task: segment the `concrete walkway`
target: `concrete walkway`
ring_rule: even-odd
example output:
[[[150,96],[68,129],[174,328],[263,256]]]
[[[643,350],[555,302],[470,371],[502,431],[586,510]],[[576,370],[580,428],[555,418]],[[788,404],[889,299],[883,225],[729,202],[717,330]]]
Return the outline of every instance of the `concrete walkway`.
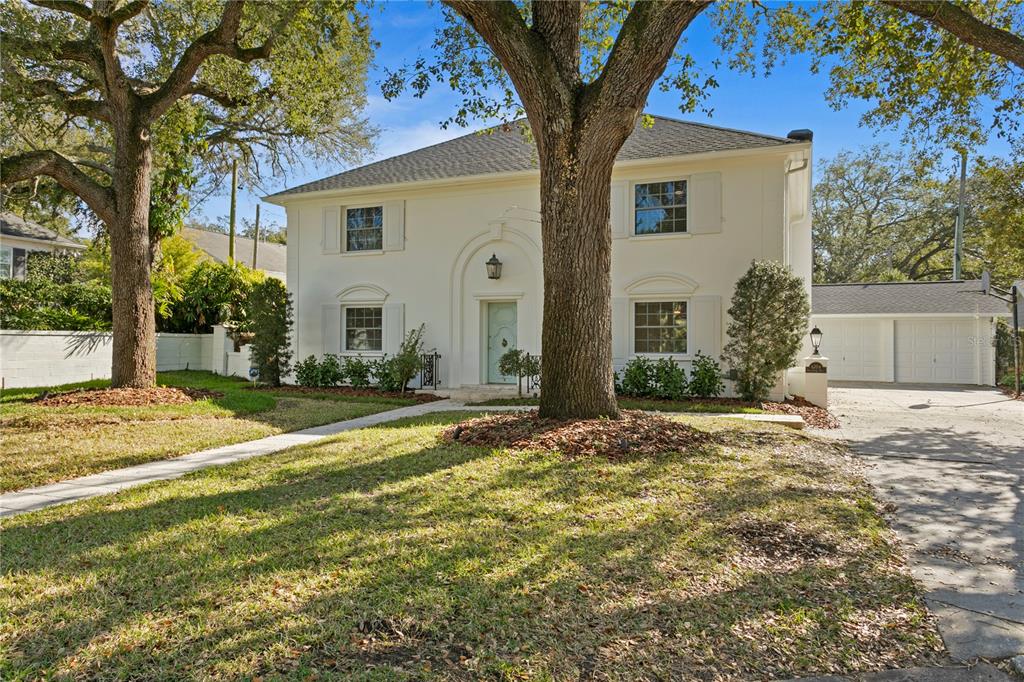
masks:
[[[843,424],[839,433],[869,465],[866,474],[883,500],[894,505],[894,528],[909,547],[912,573],[925,585],[928,606],[938,618],[939,630],[953,659],[964,661],[981,658],[1000,659],[1024,653],[1024,402],[1011,400],[992,388],[927,385],[851,384],[830,388],[831,408]]]
[[[115,492],[155,481],[175,479],[191,472],[214,466],[227,464],[280,451],[295,446],[311,443],[346,431],[368,427],[402,418],[455,409],[464,409],[461,405],[447,400],[443,400],[393,409],[353,419],[272,436],[256,440],[218,447],[170,459],[156,461],[0,495],[0,518]]]
[[[73,479],[43,486],[0,494],[0,518],[111,493],[152,482],[177,478],[191,472],[278,452],[291,447],[311,443],[346,431],[372,426],[386,422],[440,411],[461,410],[479,412],[515,411],[535,409],[529,406],[468,406],[462,402],[448,399],[390,410],[358,418],[268,437],[256,440],[218,447],[170,459],[161,460]],[[723,417],[784,424],[791,428],[803,429],[804,423],[800,416],[759,414],[709,414],[678,413],[693,416]]]

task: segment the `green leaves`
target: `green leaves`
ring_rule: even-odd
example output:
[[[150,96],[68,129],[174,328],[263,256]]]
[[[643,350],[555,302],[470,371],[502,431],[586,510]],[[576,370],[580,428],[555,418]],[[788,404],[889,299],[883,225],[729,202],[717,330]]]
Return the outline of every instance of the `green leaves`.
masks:
[[[723,359],[735,373],[737,391],[746,401],[764,401],[778,380],[779,373],[795,364],[803,336],[807,329],[810,307],[805,281],[780,263],[773,261],[753,261],[749,269],[737,282],[728,313],[730,317],[727,333],[729,340],[723,352]]]

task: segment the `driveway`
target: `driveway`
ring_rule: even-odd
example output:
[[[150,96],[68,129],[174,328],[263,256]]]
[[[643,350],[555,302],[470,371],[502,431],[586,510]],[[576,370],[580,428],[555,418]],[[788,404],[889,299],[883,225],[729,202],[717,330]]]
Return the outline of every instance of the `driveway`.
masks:
[[[839,433],[868,464],[867,475],[885,502],[892,502],[896,530],[907,545],[914,575],[925,584],[929,606],[939,619],[940,631],[954,659],[1004,658],[1024,652],[1024,405],[992,389],[976,387],[841,383],[830,387],[830,407],[843,424]]]

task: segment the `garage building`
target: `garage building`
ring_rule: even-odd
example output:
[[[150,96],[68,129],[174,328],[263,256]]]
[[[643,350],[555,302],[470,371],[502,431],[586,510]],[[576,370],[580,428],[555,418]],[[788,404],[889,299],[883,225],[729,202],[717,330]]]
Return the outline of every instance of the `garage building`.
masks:
[[[827,284],[813,286],[812,323],[822,331],[821,354],[829,358],[829,376],[831,380],[989,385],[995,384],[994,324],[999,317],[1011,317],[1007,304],[981,292],[981,280],[961,281]]]

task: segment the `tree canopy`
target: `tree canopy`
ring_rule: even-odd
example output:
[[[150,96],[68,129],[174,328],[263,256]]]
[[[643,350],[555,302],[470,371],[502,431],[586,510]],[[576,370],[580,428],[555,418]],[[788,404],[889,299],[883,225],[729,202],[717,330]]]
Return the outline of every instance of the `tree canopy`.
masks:
[[[154,151],[154,202],[160,210],[181,210],[177,194],[199,179],[221,178],[228,158],[238,158],[249,179],[308,158],[342,162],[357,161],[369,146],[375,131],[361,114],[366,102],[365,80],[372,47],[367,19],[353,1],[329,0],[313,2],[257,3],[180,0],[81,3],[43,0],[28,3],[11,0],[0,6],[0,26],[4,34],[4,60],[0,83],[5,95],[0,105],[0,130],[5,158],[30,152],[41,166],[78,181],[79,191],[109,185],[114,140],[109,125],[121,106],[107,92],[108,77],[124,81],[127,97],[139,100],[152,123],[150,132]],[[99,28],[116,25],[117,61],[111,64],[100,55]]]
[[[812,71],[828,73],[830,85],[823,97],[837,110],[858,99],[870,103],[861,121],[867,127],[903,127],[910,143],[962,149],[984,142],[991,134],[1017,138],[1024,107],[1024,4],[1012,0],[969,0],[958,2],[903,0],[852,2],[832,0],[816,3],[757,3],[729,0],[692,3],[707,23],[722,54],[708,63],[687,52],[685,39],[680,42],[656,87],[679,96],[679,110],[684,114],[708,108],[707,98],[719,84],[716,73],[723,67],[766,76],[787,59],[801,53],[810,57]],[[384,96],[393,97],[407,87],[420,96],[436,83],[445,83],[464,95],[457,109],[443,124],[466,125],[472,118],[516,119],[524,114],[518,95],[493,51],[453,8],[444,7],[445,22],[436,35],[431,53],[389,73],[383,84]],[[579,69],[587,81],[598,77],[634,2],[619,0],[612,2],[585,2],[580,30],[582,53]],[[529,20],[533,4],[519,1],[518,12]]]
[[[814,279],[819,282],[887,281],[945,279],[952,277],[954,229],[957,215],[959,182],[953,167],[942,163],[936,155],[910,153],[876,145],[855,152],[845,151],[821,163],[813,197]],[[1018,154],[1011,158],[981,158],[971,165],[967,183],[964,240],[963,277],[979,277],[983,270],[990,270],[998,282],[1010,283],[1024,272],[1024,160]]]

